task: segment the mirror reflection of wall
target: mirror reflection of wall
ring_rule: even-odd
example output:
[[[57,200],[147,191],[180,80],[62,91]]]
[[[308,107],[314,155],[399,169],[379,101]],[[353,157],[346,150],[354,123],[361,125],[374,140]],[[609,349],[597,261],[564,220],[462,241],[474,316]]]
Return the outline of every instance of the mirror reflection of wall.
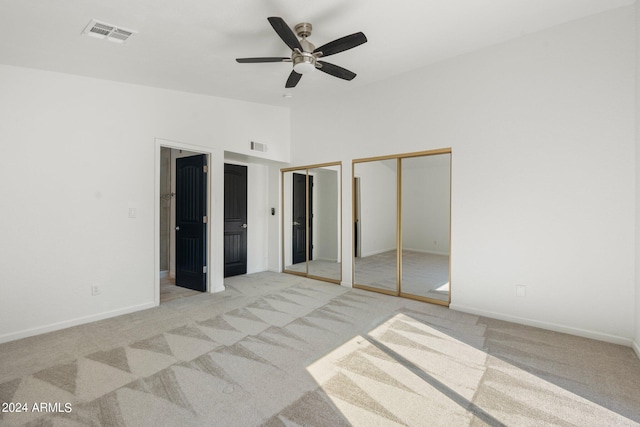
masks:
[[[311,220],[309,236],[311,240],[311,252],[308,265],[308,274],[312,276],[341,280],[341,242],[340,238],[341,232],[340,185],[339,166],[335,165],[309,169],[312,202],[309,206],[311,214]]]
[[[354,164],[354,175],[356,179],[355,198],[356,205],[354,209],[359,212],[354,221],[355,232],[357,236],[355,250],[358,255],[355,259],[354,268],[354,277],[355,283],[362,286],[397,293],[396,276],[397,265],[396,242],[397,159],[388,159]]]
[[[171,148],[162,147],[160,163],[161,167],[160,176],[160,265],[161,277],[166,277],[169,275],[170,263],[170,251],[171,209],[171,202],[173,195],[171,189]]]
[[[283,203],[282,207],[283,231],[283,271],[290,273],[304,275],[337,283],[341,281],[341,187],[341,163],[335,163],[282,170],[282,185]]]
[[[439,154],[439,155],[405,158],[401,160],[402,180],[402,268],[401,293],[445,301],[449,301],[450,183],[450,154]]]
[[[353,164],[354,190],[354,287],[431,302],[448,306],[450,298],[449,281],[450,225],[450,171],[451,157],[450,150],[438,150],[433,152],[416,153],[373,159],[355,160]],[[397,252],[397,245],[401,244],[402,251]],[[398,198],[398,187],[401,193]]]

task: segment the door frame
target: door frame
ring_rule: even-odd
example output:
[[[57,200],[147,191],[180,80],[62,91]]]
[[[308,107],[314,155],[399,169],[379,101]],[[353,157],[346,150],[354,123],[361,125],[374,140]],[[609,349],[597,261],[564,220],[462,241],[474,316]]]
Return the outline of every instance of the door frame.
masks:
[[[218,189],[213,185],[217,180],[213,178],[217,171],[219,153],[215,150],[205,147],[165,139],[155,138],[154,143],[154,233],[154,270],[153,274],[154,282],[154,305],[159,306],[160,300],[160,193],[161,148],[178,149],[206,155],[209,172],[207,176],[207,198],[206,202],[208,221],[206,232],[206,247],[207,251],[206,262],[208,269],[206,280],[206,293],[216,292],[225,289],[218,289],[218,281],[222,282],[220,267],[213,260],[219,259],[221,249],[214,242],[212,236],[220,234],[218,229],[219,227],[215,218],[220,216],[218,206],[214,206],[212,194],[218,194]]]

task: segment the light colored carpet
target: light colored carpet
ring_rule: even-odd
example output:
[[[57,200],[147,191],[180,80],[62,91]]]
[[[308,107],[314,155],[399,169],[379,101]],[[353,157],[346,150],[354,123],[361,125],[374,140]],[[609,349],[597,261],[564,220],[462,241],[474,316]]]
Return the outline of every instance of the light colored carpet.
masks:
[[[402,281],[401,292],[408,294],[436,299],[443,301],[449,301],[449,257],[445,255],[438,255],[406,250],[403,250],[402,263]],[[379,289],[396,291],[396,250],[356,259],[355,264],[355,283]]]
[[[175,280],[167,277],[160,280],[160,303],[162,304],[172,300],[186,297],[200,294],[201,292],[196,291],[186,288],[175,285]]]
[[[157,308],[0,345],[0,401],[32,405],[37,402],[71,404],[71,413],[0,413],[0,425],[83,426],[87,425],[134,426],[478,426],[482,425],[637,426],[640,422],[640,362],[630,348],[460,313],[439,306],[338,286],[287,274],[261,273],[226,279],[227,291],[217,294],[204,294],[172,300]]]
[[[306,273],[313,276],[337,280],[341,280],[341,272],[342,264],[335,261],[323,260],[311,260],[308,264],[308,268],[306,262],[290,265],[285,267],[286,270],[303,273]]]

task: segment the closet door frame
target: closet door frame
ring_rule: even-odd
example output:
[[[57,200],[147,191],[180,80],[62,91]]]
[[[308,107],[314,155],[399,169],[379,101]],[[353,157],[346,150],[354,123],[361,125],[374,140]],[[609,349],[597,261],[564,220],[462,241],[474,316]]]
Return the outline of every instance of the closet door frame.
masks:
[[[338,188],[342,189],[342,161],[338,162],[331,162],[318,164],[284,168],[280,169],[281,175],[281,243],[281,256],[282,260],[281,264],[282,272],[332,283],[341,284],[342,280],[342,270],[340,267],[340,278],[336,279],[309,274],[309,225],[310,213],[308,212],[309,206],[309,197],[312,190],[309,186],[309,171],[313,169],[338,166]],[[292,243],[285,240],[285,227],[290,225],[285,224],[285,195],[287,194],[285,190],[285,172],[304,172],[306,175],[306,200],[305,204],[307,211],[305,228],[305,234],[307,237],[307,242],[305,246],[306,254],[306,265],[305,272],[294,271],[286,269],[286,264],[285,245]],[[342,248],[342,223],[340,223],[338,233],[339,257],[340,255],[339,263],[342,264],[342,259],[343,255]],[[340,191],[338,195],[339,211],[339,217],[342,218],[342,195]]]
[[[449,198],[451,207],[451,201],[452,185],[451,181],[452,171],[452,152],[451,148],[439,149],[424,151],[363,158],[352,160],[352,224],[355,224],[356,218],[356,183],[355,168],[356,164],[370,162],[395,159],[397,161],[396,176],[396,291],[377,288],[356,283],[355,279],[356,271],[355,265],[356,257],[352,250],[351,256],[352,258],[352,283],[355,288],[421,301],[448,307],[451,301],[451,295],[452,291],[451,280],[451,209],[449,209],[449,291],[447,301],[410,294],[402,293],[402,159],[448,154],[450,155],[449,164],[449,175],[450,191]],[[356,232],[355,225],[352,234],[352,247],[355,247]]]

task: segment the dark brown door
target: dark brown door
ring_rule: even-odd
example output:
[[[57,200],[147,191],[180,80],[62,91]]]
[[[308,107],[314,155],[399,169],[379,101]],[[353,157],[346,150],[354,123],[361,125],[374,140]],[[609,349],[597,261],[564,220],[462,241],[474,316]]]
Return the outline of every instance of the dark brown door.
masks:
[[[224,277],[228,277],[247,273],[247,167],[239,165],[225,164],[224,177],[224,260],[225,264],[224,271]]]
[[[206,291],[206,211],[207,189],[205,168],[206,164],[206,155],[198,155],[176,159],[176,230],[175,234],[176,270],[176,285],[187,288],[200,291]]]

